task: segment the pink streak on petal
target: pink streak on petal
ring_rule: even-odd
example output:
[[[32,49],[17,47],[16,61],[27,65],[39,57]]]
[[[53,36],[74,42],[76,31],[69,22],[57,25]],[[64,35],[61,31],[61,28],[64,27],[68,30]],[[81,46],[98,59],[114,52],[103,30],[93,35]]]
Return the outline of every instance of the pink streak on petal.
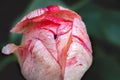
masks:
[[[88,34],[87,33],[86,28],[83,22],[77,18],[75,18],[73,22],[73,26],[72,33],[74,36],[75,37],[80,41],[82,42],[82,46],[83,44],[85,48],[86,46],[86,50],[87,48],[90,54],[92,53],[91,45]]]
[[[68,59],[66,63],[66,66],[70,66],[76,63],[77,63],[76,57],[71,57],[73,58]]]
[[[81,45],[91,54],[92,53],[90,49],[89,48],[81,38],[77,36],[73,35],[73,37],[79,40]]]
[[[59,6],[55,5],[51,5],[46,7],[48,10],[49,11],[60,10]]]
[[[21,60],[21,63],[24,63],[24,62],[27,57],[32,51],[32,48],[35,46],[31,46],[31,44],[32,40],[27,41],[25,44],[21,45],[18,49],[18,53],[20,54],[17,54]],[[21,65],[22,65],[23,64],[21,64]]]

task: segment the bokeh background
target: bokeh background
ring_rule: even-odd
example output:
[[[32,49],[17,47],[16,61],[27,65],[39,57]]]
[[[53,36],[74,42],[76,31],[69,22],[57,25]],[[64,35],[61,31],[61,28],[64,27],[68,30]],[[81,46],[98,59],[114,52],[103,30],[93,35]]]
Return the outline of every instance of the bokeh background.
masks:
[[[86,25],[88,33],[90,37],[92,43],[93,51],[93,63],[91,67],[86,73],[83,77],[82,80],[120,80],[120,0],[4,0],[0,1],[0,51],[2,47],[9,42],[14,42],[17,44],[19,44],[20,40],[20,35],[18,35],[10,34],[9,31],[22,17],[33,10],[37,8],[44,7],[51,4],[55,4],[60,5],[66,7],[75,11],[82,16],[82,18]],[[16,57],[13,55],[8,56],[4,55],[0,52],[0,80],[25,80],[21,74],[20,71],[19,65],[18,65]]]

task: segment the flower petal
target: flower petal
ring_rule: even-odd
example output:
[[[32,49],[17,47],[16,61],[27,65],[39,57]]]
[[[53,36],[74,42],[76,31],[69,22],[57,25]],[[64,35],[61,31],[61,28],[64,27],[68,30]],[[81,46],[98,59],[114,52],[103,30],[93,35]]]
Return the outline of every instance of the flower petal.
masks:
[[[19,47],[12,43],[8,44],[7,45],[3,47],[2,52],[3,53],[7,55],[8,55],[15,52],[17,49]]]

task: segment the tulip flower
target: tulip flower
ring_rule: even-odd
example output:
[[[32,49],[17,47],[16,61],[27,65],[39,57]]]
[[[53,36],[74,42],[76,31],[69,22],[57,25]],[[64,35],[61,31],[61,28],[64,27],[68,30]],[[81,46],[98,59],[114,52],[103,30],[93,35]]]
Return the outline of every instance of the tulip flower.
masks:
[[[2,52],[7,55],[14,53],[17,57],[20,65],[21,71],[24,77],[28,80],[80,80],[84,74],[88,69],[90,66],[92,62],[92,52],[91,45],[88,34],[87,33],[85,25],[80,16],[75,12],[66,8],[64,8],[60,6],[55,5],[51,5],[44,8],[38,9],[33,11],[27,15],[10,30],[11,31],[9,32],[22,34],[22,38],[21,43],[20,45],[15,45],[14,43],[10,43],[3,47]]]

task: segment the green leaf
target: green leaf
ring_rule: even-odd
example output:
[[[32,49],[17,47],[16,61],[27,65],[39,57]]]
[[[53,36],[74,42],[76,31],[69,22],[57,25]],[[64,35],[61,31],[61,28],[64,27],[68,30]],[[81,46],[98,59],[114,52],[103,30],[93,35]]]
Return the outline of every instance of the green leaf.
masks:
[[[109,11],[110,12],[106,12],[105,16],[106,15],[105,17],[107,18],[104,20],[104,24],[103,31],[105,35],[105,39],[113,44],[114,44],[120,47],[120,12],[115,11],[117,12],[113,11],[115,12]]]
[[[97,75],[98,73],[100,77],[101,75],[102,80],[120,80],[120,75],[119,77],[120,69],[120,65],[116,57],[115,56],[109,55],[109,52],[108,54],[104,52],[104,51],[100,46],[96,46],[94,51],[96,52],[94,59],[94,63],[95,69],[97,73]]]

